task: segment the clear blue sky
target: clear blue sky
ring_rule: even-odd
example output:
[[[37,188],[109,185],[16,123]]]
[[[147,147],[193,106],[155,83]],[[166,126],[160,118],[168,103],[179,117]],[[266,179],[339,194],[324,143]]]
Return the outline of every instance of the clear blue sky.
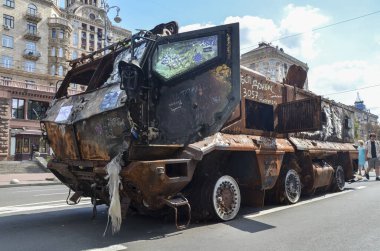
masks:
[[[380,86],[364,89],[360,89],[367,86],[380,85],[380,13],[358,19],[313,32],[311,30],[378,11],[380,11],[380,0],[345,1],[341,0],[321,1],[286,1],[282,0],[272,1],[241,0],[227,1],[206,1],[194,0],[190,1],[166,0],[146,0],[142,1],[128,0],[119,1],[109,0],[109,5],[118,5],[121,9],[120,15],[123,20],[121,26],[134,32],[135,29],[149,29],[158,24],[174,20],[178,22],[182,31],[239,21],[241,29],[241,48],[248,48],[244,52],[255,47],[260,40],[270,42],[282,37],[298,33],[304,33],[303,35],[272,42],[276,45],[283,47],[285,52],[307,63],[310,67],[309,74],[310,89],[319,94],[328,94],[348,90],[359,89],[360,95],[367,106],[374,113],[380,115]],[[328,97],[346,104],[353,104],[357,91],[328,95]],[[112,10],[108,17],[113,18],[115,14]]]

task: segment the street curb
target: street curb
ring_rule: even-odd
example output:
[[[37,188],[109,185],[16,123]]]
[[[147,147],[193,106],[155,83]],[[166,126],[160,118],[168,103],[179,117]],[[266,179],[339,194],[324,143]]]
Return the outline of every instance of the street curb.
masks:
[[[54,182],[50,183],[35,183],[19,184],[12,184],[0,185],[0,188],[6,188],[15,187],[32,186],[41,186],[58,185],[63,185],[63,183],[59,182]]]

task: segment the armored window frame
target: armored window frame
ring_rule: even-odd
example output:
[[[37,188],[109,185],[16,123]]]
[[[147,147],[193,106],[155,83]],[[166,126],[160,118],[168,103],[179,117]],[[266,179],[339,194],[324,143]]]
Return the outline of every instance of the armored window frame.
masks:
[[[156,46],[153,53],[151,65],[154,75],[160,79],[163,83],[171,84],[177,81],[189,78],[213,68],[215,66],[226,60],[226,54],[227,46],[225,42],[226,41],[227,31],[224,29],[217,28],[211,28],[206,31],[193,31],[160,38],[157,42]],[[190,67],[184,71],[178,73],[166,78],[155,69],[154,64],[155,57],[156,57],[160,46],[166,45],[170,43],[178,43],[197,39],[211,37],[213,36],[217,36],[217,53],[216,57],[214,57],[199,64],[193,67]]]

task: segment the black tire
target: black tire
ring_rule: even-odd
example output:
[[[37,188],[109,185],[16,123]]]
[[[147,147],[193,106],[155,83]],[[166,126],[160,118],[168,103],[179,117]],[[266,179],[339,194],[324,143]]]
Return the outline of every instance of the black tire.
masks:
[[[277,198],[277,202],[281,204],[294,204],[298,202],[300,198],[301,194],[301,188],[302,186],[299,174],[293,169],[287,169],[282,176],[278,182],[279,182],[279,186],[277,191],[278,193]]]
[[[241,196],[239,187],[235,179],[227,175],[219,177],[213,185],[212,202],[213,213],[214,219],[222,221],[228,221],[234,219],[237,215],[239,211],[241,202]]]
[[[188,188],[188,197],[192,210],[192,219],[196,221],[201,220],[209,220],[226,221],[234,219],[239,212],[241,201],[240,189],[236,181],[231,176],[225,175],[217,175],[214,177],[198,177],[198,180],[192,186]]]
[[[333,180],[332,178],[331,191],[334,192],[340,192],[344,190],[345,186],[345,176],[343,167],[339,165],[335,170]]]

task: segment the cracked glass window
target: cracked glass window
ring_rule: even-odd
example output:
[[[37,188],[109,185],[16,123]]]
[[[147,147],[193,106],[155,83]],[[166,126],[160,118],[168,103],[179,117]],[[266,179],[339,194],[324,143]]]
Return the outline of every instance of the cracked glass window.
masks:
[[[179,75],[189,71],[217,57],[218,55],[218,38],[217,34],[212,36],[209,36],[182,41],[159,45],[157,50],[155,52],[153,59],[153,70],[166,80],[169,80]]]

